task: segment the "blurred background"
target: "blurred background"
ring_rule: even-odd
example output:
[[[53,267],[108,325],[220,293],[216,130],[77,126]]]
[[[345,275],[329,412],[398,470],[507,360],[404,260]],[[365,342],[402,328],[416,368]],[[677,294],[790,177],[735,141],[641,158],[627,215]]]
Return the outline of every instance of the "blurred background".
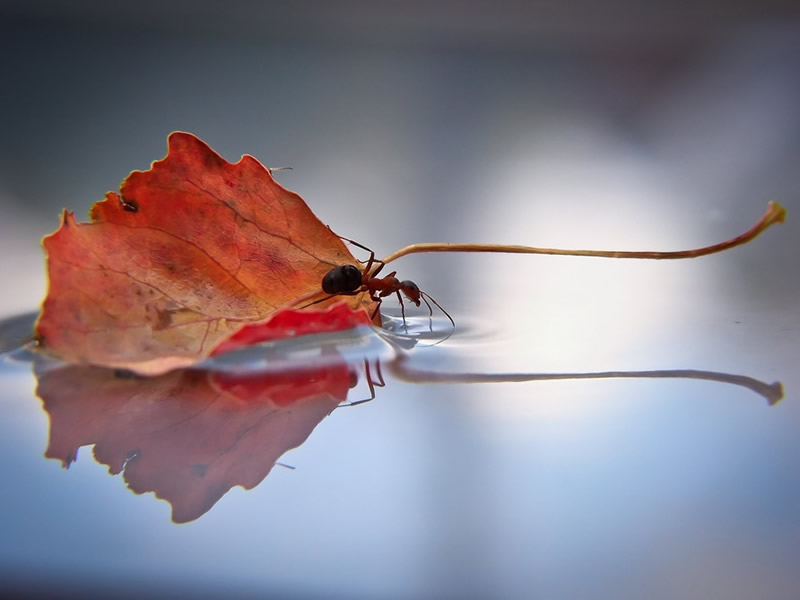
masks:
[[[135,576],[169,589],[224,589],[300,597],[429,598],[708,598],[789,598],[800,586],[793,558],[800,549],[797,378],[800,343],[799,211],[800,178],[800,9],[792,2],[592,2],[302,0],[293,2],[145,0],[133,3],[0,1],[0,279],[0,318],[38,309],[46,287],[40,237],[54,230],[64,207],[81,217],[129,174],[164,156],[170,131],[192,131],[230,161],[251,153],[268,166],[292,166],[277,179],[302,195],[324,223],[384,255],[414,242],[487,242],[608,249],[671,250],[707,245],[745,231],[773,199],[788,207],[789,221],[740,250],[693,261],[664,263],[492,255],[411,256],[396,264],[401,277],[414,279],[454,316],[459,329],[445,344],[413,353],[415,365],[452,372],[566,372],[687,368],[717,370],[784,383],[788,397],[773,409],[747,390],[700,382],[630,381],[464,386],[413,385],[391,379],[376,401],[328,419],[290,459],[298,471],[277,473],[252,493],[236,490],[196,524],[171,526],[166,504],[132,496],[86,454],[67,472],[41,457],[49,431],[27,370],[7,371],[0,448],[11,459],[2,509],[1,563],[21,581],[52,582],[52,589],[79,581],[119,591]]]

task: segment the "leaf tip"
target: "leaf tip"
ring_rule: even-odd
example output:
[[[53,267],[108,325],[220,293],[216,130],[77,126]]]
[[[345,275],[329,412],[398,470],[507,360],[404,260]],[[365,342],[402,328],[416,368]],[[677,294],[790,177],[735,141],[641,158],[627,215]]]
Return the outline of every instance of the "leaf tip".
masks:
[[[168,154],[162,161],[157,161],[153,163],[154,168],[159,164],[165,164],[171,161],[182,162],[193,162],[205,169],[219,169],[229,163],[205,142],[194,134],[182,131],[174,131],[168,135]]]
[[[174,146],[180,146],[185,145],[187,141],[199,139],[192,134],[184,131],[172,131],[168,136],[167,140],[168,144],[168,148],[172,148]]]

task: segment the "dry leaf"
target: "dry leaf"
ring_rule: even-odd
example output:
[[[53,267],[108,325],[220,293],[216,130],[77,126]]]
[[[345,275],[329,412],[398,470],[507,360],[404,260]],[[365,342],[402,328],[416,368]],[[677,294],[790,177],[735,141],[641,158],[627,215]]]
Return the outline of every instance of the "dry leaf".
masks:
[[[77,223],[71,213],[65,211],[60,229],[43,240],[48,259],[49,289],[36,329],[40,349],[69,362],[123,368],[150,375],[193,364],[209,355],[214,347],[247,324],[262,321],[298,299],[320,290],[320,281],[330,269],[345,264],[359,264],[339,238],[315,216],[298,195],[280,186],[262,164],[247,154],[234,164],[228,163],[200,140],[189,133],[173,133],[169,138],[169,153],[148,171],[131,173],[122,185],[119,194],[111,192],[91,209],[91,223]],[[374,308],[368,296],[361,295],[345,299],[352,309]]]

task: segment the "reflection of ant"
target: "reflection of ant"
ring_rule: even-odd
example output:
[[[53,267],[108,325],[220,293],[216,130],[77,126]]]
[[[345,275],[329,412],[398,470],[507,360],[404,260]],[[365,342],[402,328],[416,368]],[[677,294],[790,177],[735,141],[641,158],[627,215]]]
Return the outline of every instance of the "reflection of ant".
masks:
[[[381,369],[380,361],[376,360],[374,364],[376,379],[373,380],[369,359],[365,358],[363,364],[363,369],[366,381],[370,394],[369,398],[363,398],[359,400],[349,401],[341,404],[336,408],[354,406],[374,400],[376,396],[375,387],[383,388],[386,384]],[[354,388],[358,385],[359,377],[359,371],[355,368],[350,371],[351,382],[350,380],[350,389]]]
[[[405,317],[404,302],[400,293],[402,291],[406,298],[419,308],[421,299],[427,305],[431,318],[433,314],[430,302],[436,305],[448,319],[455,328],[455,323],[453,319],[432,296],[421,290],[413,281],[407,280],[400,281],[395,277],[396,270],[381,278],[376,276],[386,264],[382,261],[375,259],[375,254],[373,250],[353,240],[338,235],[343,240],[352,244],[370,253],[369,257],[363,270],[353,265],[344,265],[333,268],[322,279],[322,290],[330,296],[306,305],[302,308],[327,300],[331,297],[339,295],[355,295],[368,292],[372,301],[377,304],[371,316],[372,320],[378,312],[383,298],[395,293],[400,304],[403,323],[406,324]]]

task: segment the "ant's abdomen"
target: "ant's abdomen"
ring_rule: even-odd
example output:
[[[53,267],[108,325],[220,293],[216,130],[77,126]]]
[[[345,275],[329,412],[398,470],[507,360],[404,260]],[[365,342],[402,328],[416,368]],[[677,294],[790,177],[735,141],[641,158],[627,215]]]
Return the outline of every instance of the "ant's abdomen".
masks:
[[[362,273],[355,265],[343,265],[332,269],[322,278],[322,288],[325,293],[332,295],[354,292],[359,289],[362,284]]]

